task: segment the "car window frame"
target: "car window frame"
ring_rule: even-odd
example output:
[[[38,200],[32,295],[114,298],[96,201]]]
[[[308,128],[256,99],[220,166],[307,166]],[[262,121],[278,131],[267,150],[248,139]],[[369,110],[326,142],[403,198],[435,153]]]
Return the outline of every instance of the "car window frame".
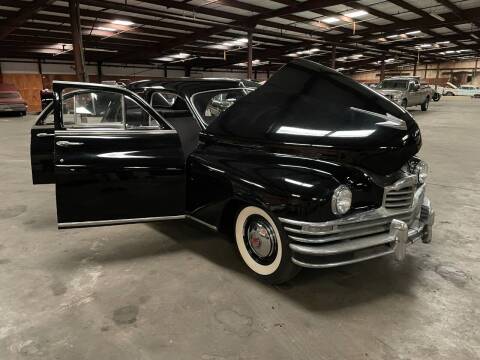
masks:
[[[220,88],[197,92],[191,95],[188,100],[189,100],[192,109],[204,129],[206,129],[209,125],[203,118],[194,104],[194,97],[201,94],[213,92],[216,92],[232,90],[244,90],[242,91],[248,90],[255,91],[259,87],[255,88],[242,86],[241,87],[225,88]],[[245,96],[247,95],[249,94],[245,94]]]

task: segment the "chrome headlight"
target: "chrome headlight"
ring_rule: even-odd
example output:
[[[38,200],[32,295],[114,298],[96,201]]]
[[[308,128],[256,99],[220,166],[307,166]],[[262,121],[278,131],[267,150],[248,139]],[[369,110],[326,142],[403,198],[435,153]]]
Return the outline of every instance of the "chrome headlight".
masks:
[[[418,176],[418,181],[420,184],[424,184],[428,175],[428,164],[423,161],[419,161],[416,165],[414,169],[414,173]]]
[[[352,198],[352,194],[349,188],[345,185],[341,185],[335,189],[332,197],[331,206],[333,213],[337,215],[342,215],[348,212],[351,206]]]

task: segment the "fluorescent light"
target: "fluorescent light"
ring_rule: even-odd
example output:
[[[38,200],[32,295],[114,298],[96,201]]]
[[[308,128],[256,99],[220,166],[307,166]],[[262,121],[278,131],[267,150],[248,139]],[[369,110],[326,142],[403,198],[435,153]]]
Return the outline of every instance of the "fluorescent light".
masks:
[[[451,42],[449,41],[443,41],[439,42],[436,42],[436,44],[441,45],[445,44],[449,44]]]
[[[391,39],[396,38],[400,35],[396,34],[392,34],[394,35],[390,35],[385,38]]]
[[[404,33],[407,35],[413,35],[421,33],[421,32],[420,30],[417,30],[408,32]]]
[[[326,18],[319,21],[329,24],[335,23],[339,21],[339,19],[335,17],[330,17]]]
[[[106,49],[94,48],[88,48],[89,47],[85,48],[86,51],[103,52],[112,53],[116,53],[119,51],[117,50]]]
[[[432,47],[432,44],[426,43],[424,44],[420,44],[419,47],[424,48]]]
[[[362,10],[354,10],[349,12],[343,13],[343,15],[352,18],[356,18],[370,14],[366,11]]]
[[[472,35],[470,36],[478,40],[479,39],[480,39],[477,35],[473,34],[469,34]]]
[[[184,59],[189,57],[191,55],[187,53],[180,53],[176,54],[170,55],[170,57],[178,59]]]
[[[114,24],[126,26],[130,26],[134,24],[134,23],[128,20],[124,20],[118,19],[117,20],[113,20],[112,23]]]
[[[444,21],[446,20],[441,16],[437,14],[431,13],[430,12],[430,16],[431,16],[437,19],[437,20]]]
[[[239,38],[239,39],[224,41],[221,45],[229,47],[234,46],[240,46],[248,42],[248,39],[246,38]]]
[[[163,57],[155,58],[154,60],[167,62],[175,60],[171,57],[165,56]]]
[[[449,50],[444,53],[449,54],[455,53],[455,51],[453,50]]]
[[[116,31],[117,30],[113,28],[100,26],[100,27],[95,28],[98,30],[112,32]]]

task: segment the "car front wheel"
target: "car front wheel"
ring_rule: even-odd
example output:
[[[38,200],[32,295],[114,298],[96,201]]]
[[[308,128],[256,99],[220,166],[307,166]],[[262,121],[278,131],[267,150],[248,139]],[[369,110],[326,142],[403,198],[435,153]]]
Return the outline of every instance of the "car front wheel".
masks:
[[[291,262],[291,251],[288,245],[288,239],[272,216],[262,209],[255,206],[246,206],[238,213],[235,224],[235,235],[237,247],[242,258],[246,265],[261,279],[271,284],[281,284],[291,279],[299,272],[300,268]]]
[[[425,101],[423,101],[425,102],[421,104],[421,110],[423,111],[427,111],[429,106],[429,102],[430,100],[428,96]]]

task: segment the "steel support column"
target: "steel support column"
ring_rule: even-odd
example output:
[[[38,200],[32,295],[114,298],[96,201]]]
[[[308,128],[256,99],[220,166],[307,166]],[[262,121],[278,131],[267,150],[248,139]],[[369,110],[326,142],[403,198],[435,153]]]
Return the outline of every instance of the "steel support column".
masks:
[[[71,25],[72,31],[73,49],[75,64],[75,68],[76,74],[78,81],[84,82],[87,81],[87,76],[85,70],[85,64],[83,44],[80,21],[80,9],[78,0],[69,0],[69,5]]]
[[[250,28],[248,31],[248,50],[247,69],[247,77],[248,79],[252,79],[253,73],[253,48],[252,50],[253,44],[253,32]]]
[[[102,64],[102,62],[101,61],[97,61],[97,82],[100,83],[103,81]]]
[[[435,91],[437,91],[439,76],[440,68],[440,64],[441,63],[437,62],[436,74],[435,87]]]
[[[416,76],[417,72],[417,62],[415,62],[414,65],[413,72],[413,76]]]
[[[380,80],[381,81],[383,81],[385,77],[385,60],[386,59],[382,58],[381,63]]]
[[[336,45],[333,45],[332,50],[331,64],[331,68],[334,69],[335,69],[336,63]]]
[[[41,59],[39,58],[38,57],[37,61],[39,76],[40,74],[42,85],[42,91],[45,87],[44,84],[43,73]]]

